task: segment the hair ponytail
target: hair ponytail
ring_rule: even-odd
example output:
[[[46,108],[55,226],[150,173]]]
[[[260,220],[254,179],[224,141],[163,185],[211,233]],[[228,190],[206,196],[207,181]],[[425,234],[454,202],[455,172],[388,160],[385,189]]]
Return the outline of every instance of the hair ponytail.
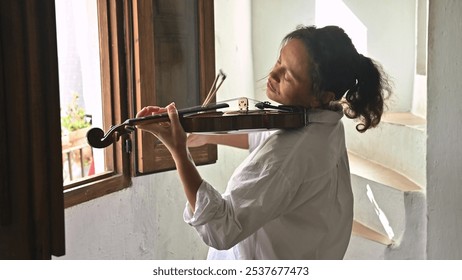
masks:
[[[379,64],[375,63],[371,58],[359,54],[357,58],[356,71],[357,80],[355,85],[347,91],[344,103],[347,105],[344,111],[347,117],[353,119],[360,118],[358,119],[362,122],[355,127],[360,132],[364,132],[368,129],[377,126],[381,120],[385,105],[385,100],[391,92],[390,86],[386,75]]]

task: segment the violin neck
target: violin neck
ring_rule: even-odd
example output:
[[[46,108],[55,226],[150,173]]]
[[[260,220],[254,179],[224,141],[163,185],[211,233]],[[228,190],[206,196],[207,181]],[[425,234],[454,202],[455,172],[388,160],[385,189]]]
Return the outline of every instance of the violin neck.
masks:
[[[218,103],[216,104],[212,104],[205,106],[196,106],[182,109],[178,110],[178,114],[181,118],[184,114],[185,115],[203,112],[211,111],[224,108],[229,107],[229,105],[225,103]],[[137,124],[147,123],[160,122],[166,120],[168,120],[168,113],[163,113],[161,114],[157,114],[155,115],[138,118],[129,119],[126,121],[126,125],[130,126],[139,125]]]

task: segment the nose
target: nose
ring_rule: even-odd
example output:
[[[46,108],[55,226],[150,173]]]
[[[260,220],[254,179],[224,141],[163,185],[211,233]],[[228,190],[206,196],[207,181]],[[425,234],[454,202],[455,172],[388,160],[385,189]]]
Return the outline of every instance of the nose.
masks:
[[[280,82],[280,75],[281,71],[280,67],[277,66],[279,65],[275,65],[271,71],[269,75],[275,82]]]

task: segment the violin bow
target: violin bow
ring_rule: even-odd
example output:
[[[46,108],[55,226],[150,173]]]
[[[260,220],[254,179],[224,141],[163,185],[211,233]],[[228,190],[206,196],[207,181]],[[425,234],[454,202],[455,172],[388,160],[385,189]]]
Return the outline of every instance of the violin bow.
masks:
[[[214,81],[207,96],[202,105],[203,106],[207,106],[212,100],[215,97],[216,93],[226,78],[226,75],[220,68],[219,72]],[[217,86],[217,84],[218,80],[219,82]]]

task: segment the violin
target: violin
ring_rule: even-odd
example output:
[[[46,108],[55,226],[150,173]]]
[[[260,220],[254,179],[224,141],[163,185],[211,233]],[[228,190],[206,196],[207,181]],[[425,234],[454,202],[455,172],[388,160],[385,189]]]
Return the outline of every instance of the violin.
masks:
[[[185,132],[194,133],[227,133],[231,131],[241,131],[269,129],[294,129],[303,127],[308,124],[307,117],[307,109],[296,106],[272,105],[268,102],[259,102],[255,104],[256,110],[248,110],[248,98],[240,98],[238,101],[239,110],[230,112],[216,111],[230,106],[226,103],[220,103],[208,105],[197,106],[178,110],[180,122]],[[137,118],[128,119],[121,124],[111,127],[107,133],[99,128],[92,128],[87,133],[87,140],[90,146],[97,148],[103,148],[107,147],[120,139],[120,137],[135,131],[136,125],[146,124],[169,121],[167,112],[155,115]]]

